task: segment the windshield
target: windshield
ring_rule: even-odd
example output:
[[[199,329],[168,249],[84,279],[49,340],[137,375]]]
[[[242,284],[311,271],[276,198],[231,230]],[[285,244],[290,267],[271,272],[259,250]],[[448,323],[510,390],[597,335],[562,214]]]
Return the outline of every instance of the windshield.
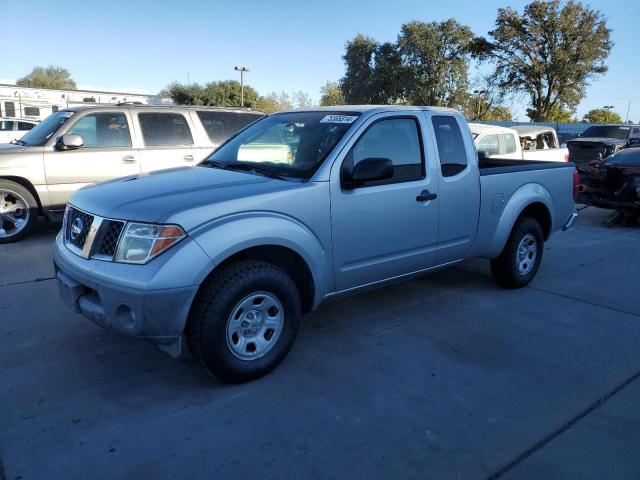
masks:
[[[309,179],[360,114],[354,113],[318,111],[319,112],[298,112],[274,114],[256,122],[233,137],[210,155],[204,163],[222,168],[255,171],[274,175]]]
[[[628,136],[630,131],[630,127],[622,126],[593,126],[585,130],[581,135],[581,137],[595,137],[612,138],[622,140],[626,140]]]
[[[60,111],[52,114],[20,138],[17,142],[23,145],[34,146],[41,146],[45,144],[53,134],[57,131],[59,127],[67,121],[75,113],[70,111]]]

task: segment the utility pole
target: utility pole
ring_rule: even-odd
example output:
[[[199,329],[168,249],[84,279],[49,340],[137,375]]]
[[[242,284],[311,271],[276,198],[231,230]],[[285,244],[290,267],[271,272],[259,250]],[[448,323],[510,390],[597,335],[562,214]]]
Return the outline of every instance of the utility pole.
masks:
[[[188,71],[187,73],[187,86],[191,85],[190,84],[190,75]]]
[[[629,112],[630,110],[631,98],[628,102],[628,106],[626,114],[625,123],[628,123],[629,119]]]
[[[240,71],[241,94],[241,107],[244,107],[244,83],[243,78],[244,72],[246,72],[250,71],[250,69],[244,66],[235,66],[234,68],[236,71]]]

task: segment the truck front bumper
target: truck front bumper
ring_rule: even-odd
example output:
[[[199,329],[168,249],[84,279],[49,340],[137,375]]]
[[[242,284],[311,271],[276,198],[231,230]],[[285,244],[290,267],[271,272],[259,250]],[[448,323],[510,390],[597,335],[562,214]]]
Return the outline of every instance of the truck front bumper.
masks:
[[[180,343],[190,308],[199,286],[179,281],[180,276],[176,275],[175,285],[167,285],[166,279],[173,275],[162,275],[163,262],[174,256],[184,256],[177,252],[166,251],[167,259],[158,258],[146,265],[131,265],[81,258],[65,247],[59,234],[54,247],[53,259],[61,300],[75,312],[80,313],[98,325],[118,333],[148,339],[172,355],[178,355]],[[198,259],[205,262],[209,260],[195,242],[189,241],[193,245],[186,245],[186,239],[181,247],[189,250],[189,255],[196,255]]]

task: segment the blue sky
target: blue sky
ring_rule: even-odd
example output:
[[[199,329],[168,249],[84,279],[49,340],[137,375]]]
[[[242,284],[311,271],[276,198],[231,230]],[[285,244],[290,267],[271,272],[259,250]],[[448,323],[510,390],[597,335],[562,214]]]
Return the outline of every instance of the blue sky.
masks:
[[[342,57],[345,42],[359,32],[383,41],[394,41],[402,24],[410,20],[437,21],[452,17],[467,25],[477,34],[485,35],[493,26],[497,8],[508,4],[520,10],[528,2],[513,0],[456,1],[400,0],[313,0],[229,1],[225,0],[165,2],[148,0],[126,1],[63,0],[51,1],[0,0],[0,10],[7,21],[3,21],[3,38],[15,38],[15,45],[5,55],[0,72],[0,81],[12,80],[28,73],[33,66],[54,64],[68,68],[80,86],[155,93],[174,80],[186,82],[188,72],[192,82],[238,78],[233,65],[242,64],[251,68],[246,81],[260,92],[304,90],[317,100],[320,88],[326,81],[339,79],[344,71]],[[592,108],[611,105],[624,117],[631,99],[630,119],[640,122],[640,64],[638,57],[640,2],[633,0],[592,0],[584,2],[606,14],[615,44],[608,61],[609,72],[589,86],[587,97],[578,109],[579,116]],[[520,120],[525,120],[526,98],[510,105]]]

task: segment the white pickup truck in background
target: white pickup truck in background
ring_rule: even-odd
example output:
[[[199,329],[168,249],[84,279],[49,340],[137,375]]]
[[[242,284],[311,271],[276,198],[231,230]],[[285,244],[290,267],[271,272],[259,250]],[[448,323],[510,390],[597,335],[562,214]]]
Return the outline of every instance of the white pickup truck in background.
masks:
[[[484,124],[470,123],[469,126],[472,133],[477,150],[483,153],[485,158],[532,160],[564,162],[568,161],[568,149],[560,147],[557,135],[553,128],[535,125],[517,125],[510,128]]]

